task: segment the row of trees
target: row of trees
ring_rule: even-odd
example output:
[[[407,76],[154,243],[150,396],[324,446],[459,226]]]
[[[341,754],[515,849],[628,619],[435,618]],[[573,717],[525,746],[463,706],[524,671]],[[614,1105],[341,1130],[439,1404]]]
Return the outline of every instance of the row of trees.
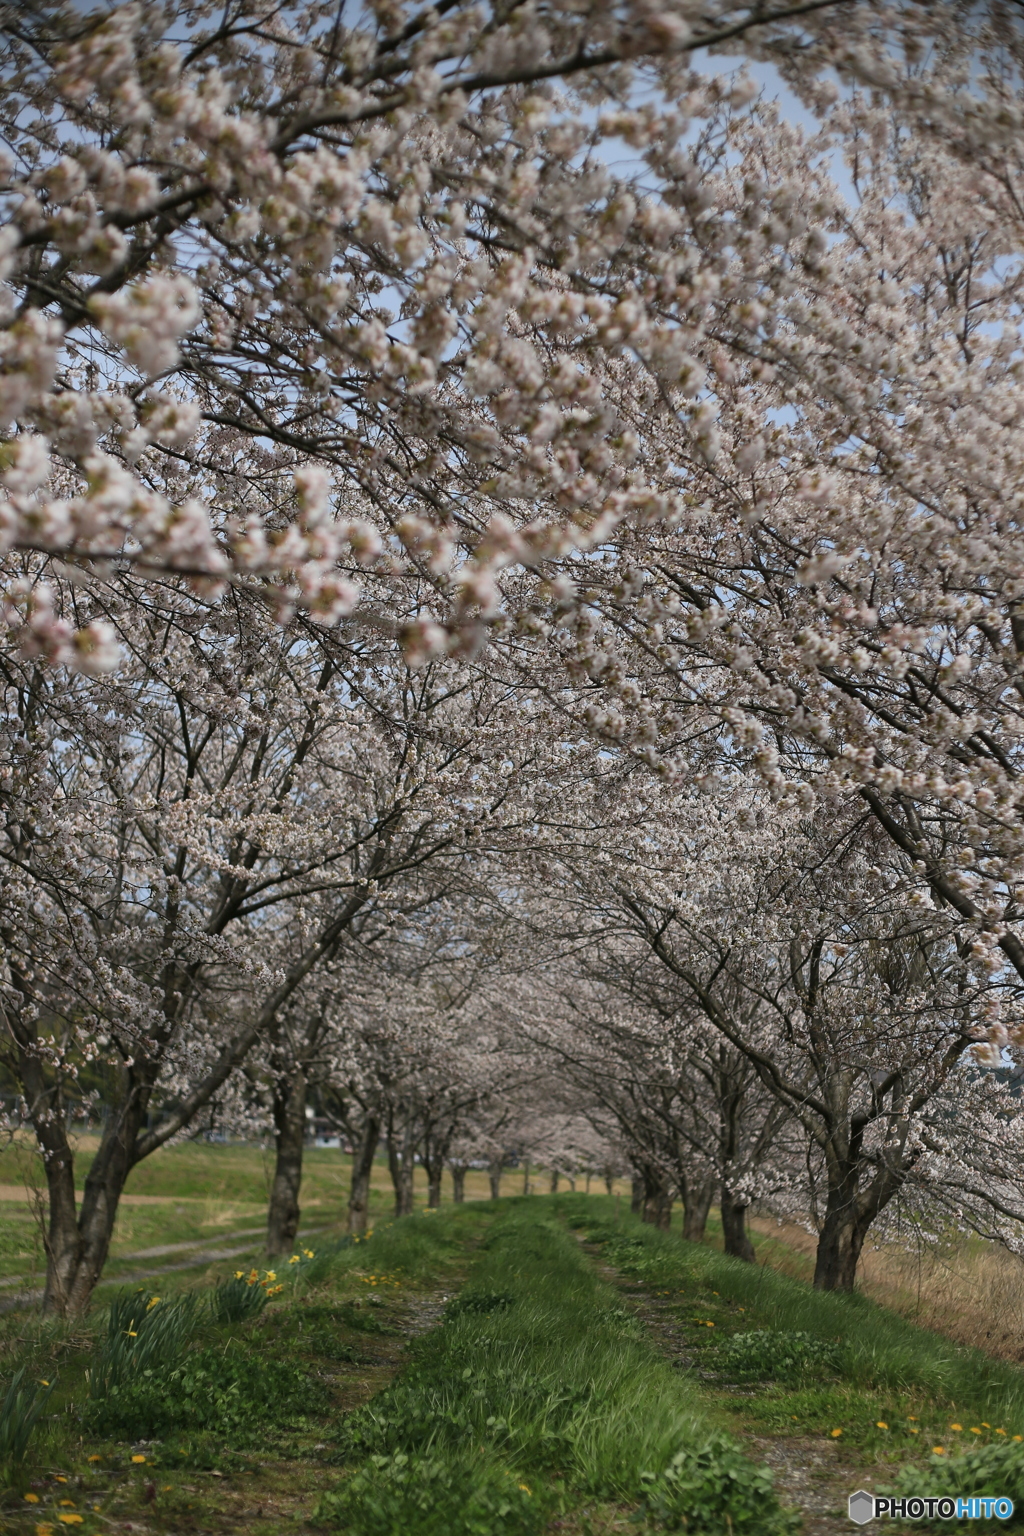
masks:
[[[851,1286],[867,1233],[897,1207],[1015,1241],[1020,1201],[1013,1061],[1024,1040],[1024,823],[1021,818],[1022,479],[1021,336],[1024,33],[1004,4],[710,3],[366,5],[123,4],[91,13],[48,2],[8,8],[0,44],[0,405],[4,624],[0,745],[0,1054],[37,1137],[49,1191],[47,1306],[75,1314],[89,1304],[131,1168],[214,1113],[272,1129],[278,1151],[269,1244],[287,1245],[298,1221],[302,1132],[312,1092],[357,1147],[351,1221],[364,1219],[369,1161],[383,1136],[403,1209],[418,1154],[431,1175],[532,1113],[536,1136],[597,1137],[600,1165],[627,1156],[649,1212],[664,1221],[677,1195],[694,1234],[717,1199],[731,1252],[750,1257],[745,1213],[754,1198],[819,1226],[818,1285]],[[87,1077],[110,1110],[79,1204],[66,1108]],[[726,49],[775,74],[780,100],[738,68],[708,54]]]

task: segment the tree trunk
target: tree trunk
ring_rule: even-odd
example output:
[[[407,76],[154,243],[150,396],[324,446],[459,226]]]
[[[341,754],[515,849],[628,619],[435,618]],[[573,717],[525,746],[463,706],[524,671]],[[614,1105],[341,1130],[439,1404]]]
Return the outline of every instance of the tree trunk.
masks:
[[[152,1084],[124,1073],[122,1103],[110,1114],[84,1186],[81,1208],[76,1212],[74,1161],[61,1106],[47,1109],[47,1097],[30,1099],[36,1133],[44,1153],[49,1202],[48,1222],[45,1237],[47,1271],[42,1310],[70,1317],[84,1315],[107,1258],[121,1195],[136,1158],[135,1154],[151,1096]]]
[[[817,1246],[813,1286],[817,1290],[849,1292],[854,1290],[857,1267],[864,1242],[878,1208],[864,1209],[858,1200],[852,1180],[838,1188],[829,1190],[825,1218]]]
[[[414,1123],[411,1115],[401,1134],[400,1143],[393,1130],[389,1132],[387,1145],[389,1165],[395,1196],[395,1217],[399,1218],[411,1214],[414,1207],[414,1144]]]
[[[604,1181],[607,1195],[612,1196],[614,1192],[614,1175],[610,1170],[604,1174]]]
[[[585,1175],[585,1194],[589,1195],[591,1187],[592,1175],[589,1170]]]
[[[458,1203],[464,1203],[465,1197],[465,1188],[466,1168],[455,1164],[451,1169],[453,1188],[453,1202]]]
[[[638,1174],[634,1174],[631,1183],[631,1212],[635,1214],[642,1214],[645,1200],[645,1187],[643,1178]]]
[[[707,1221],[714,1190],[713,1182],[710,1178],[699,1182],[685,1181],[682,1188],[683,1206],[683,1238],[690,1241],[700,1242],[704,1240]]]
[[[490,1199],[497,1200],[500,1196],[500,1185],[503,1168],[503,1160],[490,1162],[488,1169],[488,1173],[490,1189]]]
[[[359,1137],[353,1149],[352,1176],[348,1211],[347,1232],[352,1235],[360,1235],[367,1230],[371,1176],[373,1164],[381,1133],[381,1123],[375,1114],[367,1114]]]
[[[752,1263],[756,1261],[756,1255],[745,1225],[748,1202],[733,1195],[723,1186],[720,1204],[725,1251],[728,1255]]]
[[[558,1169],[552,1169],[550,1177],[550,1191],[553,1195],[558,1192],[560,1175]]]
[[[439,1208],[441,1203],[443,1168],[443,1162],[428,1164],[428,1208],[433,1209]]]
[[[303,1066],[295,1066],[288,1074],[275,1079],[273,1105],[276,1152],[275,1170],[269,1203],[266,1252],[269,1258],[293,1251],[300,1218],[299,1196],[301,1183],[306,1117],[307,1080]]]

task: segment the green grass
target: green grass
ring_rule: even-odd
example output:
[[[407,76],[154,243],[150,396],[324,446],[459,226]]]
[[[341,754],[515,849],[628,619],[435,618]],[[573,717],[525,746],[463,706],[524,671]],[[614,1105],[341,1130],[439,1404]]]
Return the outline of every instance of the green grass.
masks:
[[[695,1384],[680,1377],[652,1344],[612,1287],[601,1280],[546,1200],[510,1204],[490,1231],[460,1299],[448,1307],[444,1325],[419,1343],[414,1364],[394,1385],[343,1421],[338,1452],[346,1466],[372,1466],[378,1479],[395,1489],[390,1505],[365,1516],[352,1491],[363,1483],[348,1480],[321,1501],[317,1514],[357,1536],[395,1536],[414,1529],[405,1495],[409,1468],[463,1468],[467,1506],[485,1495],[473,1480],[478,1473],[487,1486],[527,1492],[532,1505],[513,1497],[503,1518],[509,1530],[539,1530],[552,1513],[591,1499],[657,1512],[657,1524],[671,1526],[685,1500],[689,1530],[779,1532],[790,1528],[771,1493],[770,1484],[723,1434],[709,1436],[708,1413]],[[450,1527],[453,1534],[477,1530],[474,1514]],[[693,1478],[699,1475],[701,1497],[693,1502]],[[490,1513],[494,1531],[507,1529]]]
[[[149,1293],[129,1290],[97,1308],[84,1325],[15,1314],[20,1337],[8,1337],[8,1368],[17,1359],[31,1379],[42,1377],[54,1384],[53,1395],[23,1462],[9,1461],[0,1471],[0,1529],[33,1532],[37,1521],[59,1524],[61,1512],[81,1513],[86,1536],[120,1520],[138,1520],[153,1531],[178,1532],[201,1508],[204,1530],[301,1531],[323,1477],[324,1454],[344,1412],[387,1383],[398,1362],[400,1331],[423,1293],[445,1283],[456,1289],[466,1253],[489,1220],[470,1205],[441,1222],[414,1216],[362,1242],[328,1245],[323,1262],[281,1267],[281,1289],[260,1314],[239,1323],[217,1321],[211,1286],[165,1291],[160,1304],[148,1309]],[[262,1516],[248,1502],[253,1488],[265,1503]]]
[[[964,1485],[981,1492],[1023,1489],[1024,1372],[913,1325],[861,1296],[827,1296],[771,1268],[743,1264],[644,1225],[603,1195],[476,1202],[378,1225],[364,1241],[327,1232],[297,1264],[280,1263],[263,1310],[215,1304],[233,1263],[162,1278],[158,1307],[147,1308],[150,1291],[100,1292],[93,1316],[75,1325],[12,1312],[0,1326],[0,1398],[16,1370],[47,1399],[23,1459],[9,1458],[0,1481],[0,1529],[29,1533],[76,1512],[85,1536],[129,1522],[162,1536],[194,1528],[220,1536],[242,1529],[259,1536],[345,1532],[349,1536],[537,1536],[554,1529],[589,1536],[627,1530],[687,1530],[691,1536],[788,1536],[795,1524],[772,1490],[770,1473],[743,1450],[747,1436],[836,1438],[841,1467],[870,1487]],[[231,1149],[199,1148],[195,1169]],[[680,1371],[672,1352],[697,1366]]]
[[[1019,1494],[1017,1524],[1024,1515],[1024,1371],[919,1327],[860,1295],[826,1294],[766,1266],[732,1260],[708,1246],[690,1244],[615,1211],[611,1201],[562,1201],[567,1220],[628,1280],[657,1300],[662,1317],[672,1317],[704,1378],[706,1395],[741,1433],[836,1439],[845,1464],[871,1470],[876,1487],[894,1484],[904,1492],[946,1491],[960,1480],[965,1490]]]

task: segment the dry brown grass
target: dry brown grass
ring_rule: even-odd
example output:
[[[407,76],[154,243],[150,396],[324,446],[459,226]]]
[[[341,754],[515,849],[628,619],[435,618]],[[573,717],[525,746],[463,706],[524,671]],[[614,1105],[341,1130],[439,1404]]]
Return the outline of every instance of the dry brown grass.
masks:
[[[963,1239],[939,1249],[889,1238],[875,1247],[865,1248],[858,1275],[858,1287],[869,1297],[914,1322],[1001,1359],[1024,1362],[1024,1260],[982,1239]],[[816,1238],[794,1222],[780,1222],[772,1218],[754,1218],[751,1223],[760,1260],[787,1274],[809,1281],[812,1275]]]

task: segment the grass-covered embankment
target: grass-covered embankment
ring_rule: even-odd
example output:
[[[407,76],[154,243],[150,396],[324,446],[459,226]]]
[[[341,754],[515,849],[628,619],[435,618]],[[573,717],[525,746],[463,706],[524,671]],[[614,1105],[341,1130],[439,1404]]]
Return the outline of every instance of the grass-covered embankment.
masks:
[[[317,1517],[355,1536],[521,1536],[543,1530],[553,1515],[588,1507],[592,1521],[628,1514],[664,1527],[713,1532],[779,1532],[792,1526],[772,1494],[770,1479],[715,1427],[696,1385],[672,1369],[610,1286],[601,1280],[548,1201],[510,1202],[485,1238],[464,1290],[447,1309],[444,1324],[415,1345],[415,1362],[394,1385],[342,1422],[339,1447],[350,1475],[318,1504]]]
[[[438,1287],[457,1289],[473,1244],[487,1226],[487,1215],[468,1207],[440,1221],[417,1216],[378,1230],[367,1241],[327,1243],[249,1284],[249,1272],[219,1285],[164,1290],[157,1302],[149,1289],[127,1289],[75,1326],[24,1314],[7,1320],[19,1330],[5,1337],[4,1382],[21,1369],[24,1384],[50,1396],[23,1458],[0,1458],[0,1529],[46,1536],[70,1525],[88,1535],[138,1522],[149,1532],[308,1532],[308,1513],[333,1473],[334,1443],[344,1414],[384,1387],[402,1365],[404,1345],[423,1312],[433,1321]]]
[[[580,1201],[569,1198],[562,1204],[568,1220],[586,1239],[589,1249],[656,1302],[660,1317],[670,1320],[690,1361],[703,1376],[705,1394],[739,1431],[782,1437],[815,1437],[837,1441],[846,1463],[873,1472],[876,1487],[897,1482],[916,1491],[990,1492],[1014,1498],[1024,1514],[1024,1371],[916,1325],[860,1295],[826,1294],[762,1265],[752,1266],[649,1227],[603,1200]]]

